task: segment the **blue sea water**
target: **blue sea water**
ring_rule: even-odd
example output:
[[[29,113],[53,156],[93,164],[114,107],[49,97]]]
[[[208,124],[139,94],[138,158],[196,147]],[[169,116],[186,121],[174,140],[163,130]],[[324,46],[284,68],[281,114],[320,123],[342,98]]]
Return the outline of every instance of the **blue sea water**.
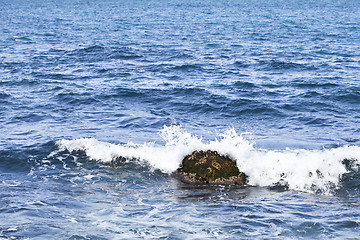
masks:
[[[181,0],[46,0],[0,0],[0,239],[360,239],[360,2],[356,0]],[[182,158],[193,151],[213,149],[232,158],[249,177],[249,187],[186,185],[171,176],[180,165]]]

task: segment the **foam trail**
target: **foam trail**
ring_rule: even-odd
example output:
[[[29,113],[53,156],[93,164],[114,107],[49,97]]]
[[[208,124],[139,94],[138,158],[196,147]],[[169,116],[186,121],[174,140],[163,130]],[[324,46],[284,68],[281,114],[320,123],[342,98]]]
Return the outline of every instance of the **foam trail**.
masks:
[[[147,162],[153,167],[167,173],[175,171],[180,165],[183,158],[195,150],[215,150],[224,155],[228,155],[235,160],[240,170],[246,173],[249,177],[249,184],[256,186],[269,186],[281,182],[285,182],[290,189],[314,192],[312,191],[327,193],[339,187],[341,176],[348,171],[342,162],[345,159],[353,159],[355,164],[359,164],[360,154],[360,146],[346,146],[332,149],[316,150],[305,150],[301,149],[295,150],[272,150],[258,149],[254,148],[253,144],[243,138],[243,134],[238,135],[234,129],[229,130],[212,141],[205,142],[200,138],[185,131],[179,126],[165,126],[160,132],[160,136],[167,142],[164,146],[153,143],[117,145],[99,141],[92,138],[88,139],[84,138],[75,140],[61,140],[57,142],[59,150],[78,151],[84,151],[89,158],[99,161],[108,162],[113,160],[118,157],[123,157],[129,159],[135,158],[141,161]]]

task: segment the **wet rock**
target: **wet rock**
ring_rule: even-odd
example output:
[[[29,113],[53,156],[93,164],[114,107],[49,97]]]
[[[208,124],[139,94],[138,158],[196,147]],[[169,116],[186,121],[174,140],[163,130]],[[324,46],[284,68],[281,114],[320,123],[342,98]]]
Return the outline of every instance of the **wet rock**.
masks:
[[[187,183],[204,184],[222,184],[226,185],[235,184],[239,184],[241,185],[246,184],[247,177],[244,173],[240,172],[238,168],[234,162],[229,158],[225,156],[222,156],[215,151],[195,151],[191,154],[185,157],[182,162],[182,166],[177,170],[176,174],[180,179],[182,181]]]

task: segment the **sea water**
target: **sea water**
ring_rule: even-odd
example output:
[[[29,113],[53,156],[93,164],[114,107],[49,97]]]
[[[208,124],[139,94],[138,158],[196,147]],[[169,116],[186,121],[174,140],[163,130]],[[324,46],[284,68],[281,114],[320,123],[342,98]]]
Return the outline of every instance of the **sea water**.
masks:
[[[63,0],[1,0],[0,7],[0,239],[360,239],[360,2],[356,0],[269,0],[174,0]],[[248,186],[221,186],[187,185],[171,175],[181,164],[183,158],[194,150],[214,150],[233,159],[239,168],[249,176]]]

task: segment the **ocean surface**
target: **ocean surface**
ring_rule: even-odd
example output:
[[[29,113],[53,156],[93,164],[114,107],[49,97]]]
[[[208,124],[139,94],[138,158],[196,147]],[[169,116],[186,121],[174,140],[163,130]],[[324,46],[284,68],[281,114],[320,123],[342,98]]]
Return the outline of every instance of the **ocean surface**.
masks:
[[[77,0],[0,0],[0,239],[258,239],[360,239],[360,0]],[[249,177],[248,186],[220,186],[188,185],[173,177],[172,173],[179,167],[184,156],[194,150],[215,150],[232,158]]]

